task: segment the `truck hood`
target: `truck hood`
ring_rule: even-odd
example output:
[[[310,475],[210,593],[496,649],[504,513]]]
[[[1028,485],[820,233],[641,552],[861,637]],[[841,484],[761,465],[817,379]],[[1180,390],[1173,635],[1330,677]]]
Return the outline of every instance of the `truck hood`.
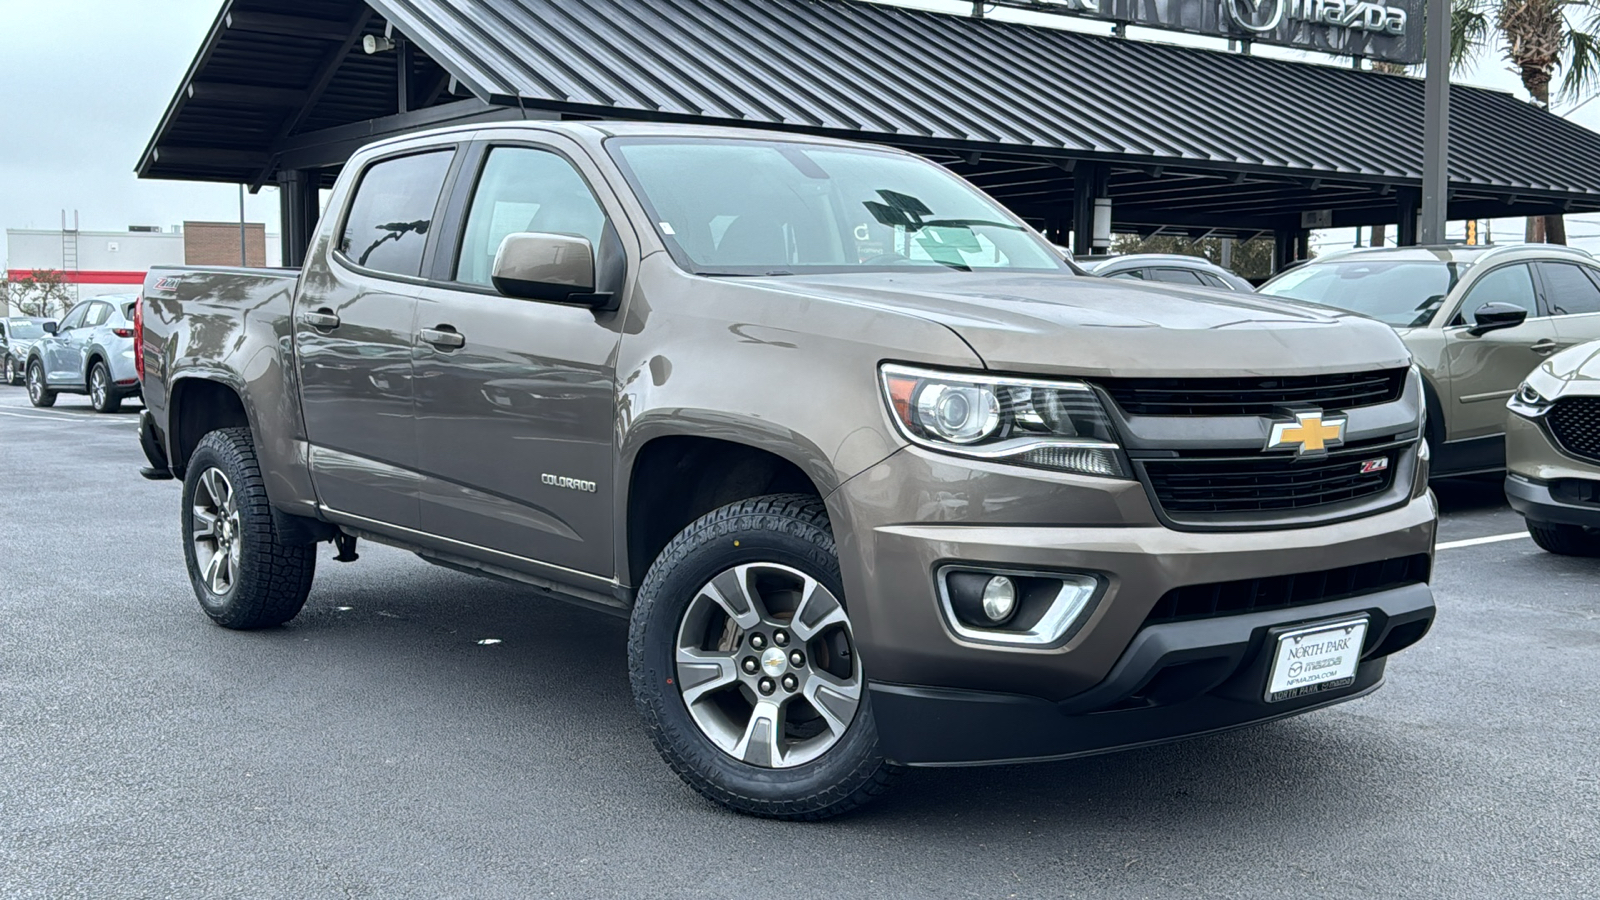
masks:
[[[844,302],[888,313],[912,315],[946,325],[968,343],[989,368],[1028,373],[1115,376],[1207,376],[1298,375],[1407,366],[1411,355],[1390,326],[1344,311],[1263,296],[1098,278],[1090,276],[922,272],[903,274],[788,276],[751,279],[755,285],[826,302]]]

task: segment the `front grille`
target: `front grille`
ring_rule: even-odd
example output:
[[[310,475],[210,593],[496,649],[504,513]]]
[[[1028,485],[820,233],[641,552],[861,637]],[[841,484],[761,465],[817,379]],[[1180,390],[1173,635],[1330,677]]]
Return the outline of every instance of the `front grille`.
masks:
[[[1393,402],[1400,397],[1406,384],[1407,368],[1363,372],[1291,377],[1211,378],[1140,378],[1106,379],[1099,382],[1126,414],[1143,416],[1256,416],[1271,415],[1283,407],[1312,406],[1327,410],[1342,410]]]
[[[1572,455],[1587,459],[1600,461],[1600,398],[1578,397],[1558,400],[1546,415],[1550,430],[1563,450]]]
[[[1212,458],[1203,456],[1141,460],[1157,502],[1169,515],[1290,511],[1314,508],[1380,495],[1391,488],[1400,450],[1390,443],[1380,447],[1346,449],[1318,460],[1304,460],[1292,456],[1270,455]],[[1382,469],[1362,471],[1378,460],[1384,460]]]
[[[1428,582],[1431,561],[1426,553],[1327,570],[1181,587],[1170,590],[1162,596],[1145,620],[1146,625],[1225,616],[1261,611],[1294,608]]]

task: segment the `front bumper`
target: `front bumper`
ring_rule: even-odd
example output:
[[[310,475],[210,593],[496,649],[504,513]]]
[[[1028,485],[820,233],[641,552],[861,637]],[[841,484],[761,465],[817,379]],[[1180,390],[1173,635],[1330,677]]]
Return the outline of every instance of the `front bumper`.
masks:
[[[1600,527],[1600,465],[1570,456],[1559,449],[1541,423],[1512,413],[1508,418],[1506,434],[1507,462],[1506,496],[1513,509],[1531,521],[1549,524],[1563,524]]]
[[[1404,504],[1376,515],[1302,528],[1246,531],[1178,531],[1161,524],[1138,482],[1028,472],[905,449],[843,485],[828,501],[836,539],[853,551],[840,555],[844,581],[855,637],[871,680],[880,736],[891,758],[909,764],[947,764],[1070,756],[1168,740],[1284,716],[1359,695],[1381,683],[1385,656],[1422,638],[1434,616],[1426,580],[1438,515],[1420,463]],[[1074,629],[1059,644],[1022,647],[976,642],[954,630],[937,591],[937,574],[946,567],[1004,572],[1090,574],[1101,580],[1099,592]],[[1359,611],[1371,615],[1368,643],[1354,685],[1271,705],[1261,699],[1267,661],[1261,649],[1268,628]],[[1216,588],[1246,593],[1248,604],[1168,616],[1177,606],[1167,600]],[[1410,574],[1336,585],[1336,573],[1393,564]]]
[[[1151,626],[1141,631],[1102,684],[1059,703],[1030,695],[873,683],[871,697],[883,752],[888,759],[907,765],[964,765],[1069,758],[1165,742],[1274,720],[1363,696],[1381,685],[1387,656],[1422,639],[1435,617],[1432,596],[1427,585],[1413,585],[1391,591],[1295,609]],[[1262,700],[1272,656],[1271,629],[1284,624],[1349,616],[1366,612],[1370,622],[1355,680],[1347,687],[1278,702]]]
[[[1505,484],[1505,492],[1510,506],[1525,518],[1535,523],[1575,525],[1600,528],[1600,480],[1564,478],[1554,482],[1536,481],[1514,473],[1508,474]]]

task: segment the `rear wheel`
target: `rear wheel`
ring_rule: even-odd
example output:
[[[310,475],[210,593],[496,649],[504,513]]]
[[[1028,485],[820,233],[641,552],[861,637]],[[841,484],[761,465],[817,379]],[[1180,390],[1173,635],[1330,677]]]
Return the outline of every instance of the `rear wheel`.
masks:
[[[293,619],[302,608],[312,584],[316,558],[315,544],[287,545],[277,533],[249,428],[230,428],[210,432],[200,442],[187,464],[183,492],[183,529],[185,560],[194,590],[204,612],[219,625],[242,630],[273,627]]]
[[[657,749],[686,783],[711,800],[738,812],[784,819],[821,819],[849,811],[885,792],[900,770],[881,756],[860,659],[844,602],[835,547],[821,499],[807,495],[772,495],[725,506],[690,525],[672,541],[649,570],[633,612],[629,646],[630,674],[638,707]]]
[[[1529,520],[1527,527],[1536,544],[1546,551],[1562,555],[1579,556],[1600,556],[1600,533],[1579,525],[1535,523]]]
[[[121,398],[116,392],[111,380],[108,370],[103,362],[97,361],[91,366],[88,382],[89,394],[93,408],[99,413],[116,413],[121,407]]]
[[[43,408],[52,407],[56,400],[56,393],[47,386],[44,369],[40,361],[34,360],[29,365],[27,371],[27,386],[30,402],[35,407]]]

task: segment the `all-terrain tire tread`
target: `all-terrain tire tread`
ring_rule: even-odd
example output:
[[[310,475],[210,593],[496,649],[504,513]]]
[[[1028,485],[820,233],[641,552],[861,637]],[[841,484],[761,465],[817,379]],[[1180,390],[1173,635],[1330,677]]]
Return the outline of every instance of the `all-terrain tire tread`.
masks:
[[[252,560],[254,564],[243,576],[227,606],[219,611],[202,605],[209,616],[218,624],[234,630],[254,630],[279,626],[297,616],[308,596],[315,575],[316,545],[287,545],[279,538],[249,428],[239,427],[211,431],[201,440],[194,453],[208,450],[233,471],[228,472],[239,505],[241,529],[245,546],[241,566]],[[190,514],[186,507],[183,512],[187,520]],[[197,581],[196,592],[202,589]]]
[[[640,691],[646,680],[644,614],[635,614],[629,637],[630,676],[645,730],[660,753],[683,781],[712,801],[744,813],[781,820],[816,821],[848,813],[890,790],[904,769],[874,754],[864,757],[848,775],[829,788],[807,796],[778,801],[744,795],[728,789],[704,777],[692,758],[692,753],[718,754],[722,751],[709,744],[684,749],[669,739],[651,701]],[[767,495],[730,504],[700,517],[670,541],[651,566],[638,595],[635,609],[646,613],[656,600],[664,574],[706,543],[732,533],[753,530],[771,530],[801,538],[815,547],[815,563],[825,569],[838,567],[835,546],[826,509],[821,498],[807,493]],[[863,702],[860,715],[870,715],[870,708]]]

